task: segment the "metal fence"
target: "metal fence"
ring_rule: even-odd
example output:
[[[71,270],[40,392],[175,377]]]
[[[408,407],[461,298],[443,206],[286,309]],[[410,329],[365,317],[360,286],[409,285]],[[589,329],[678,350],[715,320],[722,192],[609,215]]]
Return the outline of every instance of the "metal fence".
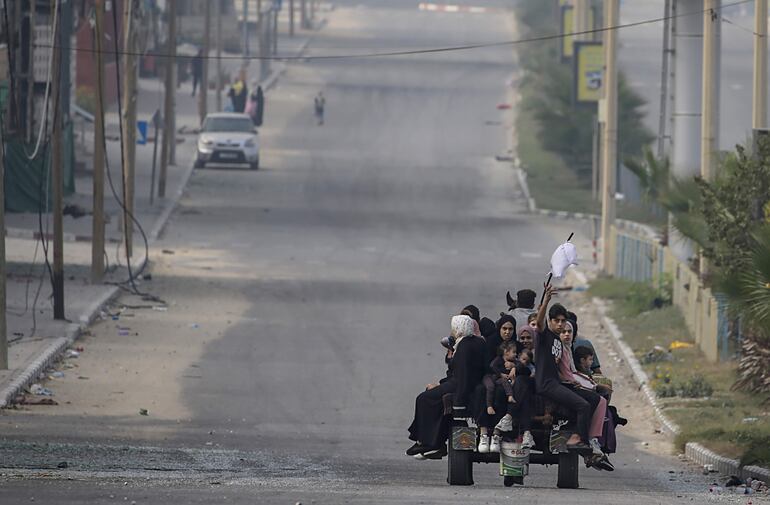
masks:
[[[710,361],[727,360],[736,357],[740,349],[740,322],[731,318],[725,297],[711,292],[701,281],[698,273],[692,271],[688,265],[676,258],[669,248],[661,245],[655,236],[649,232],[642,233],[640,227],[629,229],[614,228],[612,237],[615,253],[614,263],[612,273],[616,277],[638,282],[650,283],[662,287],[667,280],[671,283],[672,293],[672,301],[680,310],[695,341]]]

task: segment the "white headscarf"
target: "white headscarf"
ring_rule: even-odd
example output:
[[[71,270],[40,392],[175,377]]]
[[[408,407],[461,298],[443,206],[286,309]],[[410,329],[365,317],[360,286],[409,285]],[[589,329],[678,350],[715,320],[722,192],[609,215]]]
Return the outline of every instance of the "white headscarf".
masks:
[[[452,317],[451,324],[451,331],[456,340],[455,345],[455,350],[462,339],[468,336],[474,335],[475,326],[474,325],[475,321],[470,317],[466,315],[457,315]]]

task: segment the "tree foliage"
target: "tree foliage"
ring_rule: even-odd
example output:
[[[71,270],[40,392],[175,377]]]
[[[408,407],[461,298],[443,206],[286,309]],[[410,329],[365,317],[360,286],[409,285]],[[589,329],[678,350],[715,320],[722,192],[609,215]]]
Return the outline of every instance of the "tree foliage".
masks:
[[[575,105],[573,95],[574,76],[571,62],[563,63],[559,60],[558,42],[548,41],[542,43],[521,45],[519,49],[520,64],[526,70],[524,83],[536,91],[534,98],[523,105],[531,110],[537,123],[541,143],[545,149],[558,155],[580,175],[586,175],[590,170],[593,154],[593,133],[597,106]],[[641,154],[642,148],[655,138],[643,123],[645,101],[627,85],[624,75],[620,72],[618,96],[618,154],[620,159]],[[540,0],[522,0],[518,7],[518,17],[527,35],[541,35],[553,33],[556,23],[553,3]],[[586,186],[590,186],[590,177],[581,177]]]
[[[709,260],[710,270],[707,281],[713,289],[726,297],[731,315],[740,318],[743,328],[743,337],[737,387],[756,393],[770,394],[770,249],[770,142],[761,138],[752,154],[742,145],[720,159],[718,174],[713,181],[706,181],[698,177],[682,180],[671,177],[668,160],[658,160],[647,150],[643,160],[631,161],[628,165],[639,178],[645,195],[670,212],[673,224],[681,234],[697,244],[703,256]]]

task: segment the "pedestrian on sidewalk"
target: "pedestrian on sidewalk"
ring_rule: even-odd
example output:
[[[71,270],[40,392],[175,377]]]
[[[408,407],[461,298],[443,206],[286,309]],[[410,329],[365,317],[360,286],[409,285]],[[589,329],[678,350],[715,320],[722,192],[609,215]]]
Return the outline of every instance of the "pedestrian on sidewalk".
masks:
[[[253,91],[249,96],[245,112],[251,117],[254,126],[258,127],[262,125],[264,108],[264,94],[260,85],[255,81],[252,86]]]
[[[201,82],[202,77],[203,65],[203,49],[199,49],[196,55],[192,58],[190,68],[193,80],[192,83],[192,95],[194,98],[199,82],[201,86],[205,86],[206,84]]]
[[[246,84],[246,73],[245,69],[242,69],[237,80],[232,85],[228,93],[228,96],[231,100],[233,111],[239,113],[244,113],[248,96],[248,88]]]
[[[315,113],[316,118],[319,126],[324,124],[324,117],[325,99],[322,92],[320,90],[318,94],[314,99]]]

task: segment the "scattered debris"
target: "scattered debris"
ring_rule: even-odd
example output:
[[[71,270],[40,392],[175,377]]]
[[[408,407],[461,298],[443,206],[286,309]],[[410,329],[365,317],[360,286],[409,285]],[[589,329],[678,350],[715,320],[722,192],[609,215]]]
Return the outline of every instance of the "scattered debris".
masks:
[[[50,389],[46,388],[41,385],[36,383],[30,386],[29,390],[31,394],[38,396],[52,396],[55,394]]]
[[[728,479],[728,480],[724,486],[728,488],[733,487],[744,485],[744,481],[737,476],[733,475]]]
[[[759,421],[759,418],[755,417],[747,417],[742,419],[742,423],[745,424],[750,424],[755,423]]]
[[[64,461],[61,461],[57,466],[57,468],[61,469],[65,469],[68,468],[68,462]]]
[[[89,380],[90,378],[86,376],[78,376],[78,379],[81,380]]]
[[[148,410],[144,408],[140,408],[139,413],[140,415],[144,416],[148,416],[149,414]]]
[[[714,464],[704,464],[703,467],[703,473],[704,475],[708,475],[709,473],[713,473],[717,471],[715,469],[713,465]]]
[[[69,349],[66,354],[66,357],[69,358],[77,358],[80,356],[80,352],[74,349]]]
[[[91,212],[75,204],[66,204],[63,209],[63,215],[67,216],[67,215],[71,216],[76,219],[91,214]]]
[[[200,327],[198,323],[191,323],[189,328],[196,329]]]
[[[163,249],[162,252],[164,254],[172,255],[176,253],[172,250],[167,249]]]
[[[640,360],[642,364],[654,363],[659,362],[665,361],[669,361],[673,360],[671,353],[661,346],[655,345],[652,349],[645,354]]]
[[[691,348],[695,345],[693,343],[676,340],[672,342],[671,342],[669,346],[669,350],[672,351],[674,350],[681,349]]]
[[[153,306],[153,310],[155,311],[162,312],[166,312],[168,311],[168,307],[164,306]]]

